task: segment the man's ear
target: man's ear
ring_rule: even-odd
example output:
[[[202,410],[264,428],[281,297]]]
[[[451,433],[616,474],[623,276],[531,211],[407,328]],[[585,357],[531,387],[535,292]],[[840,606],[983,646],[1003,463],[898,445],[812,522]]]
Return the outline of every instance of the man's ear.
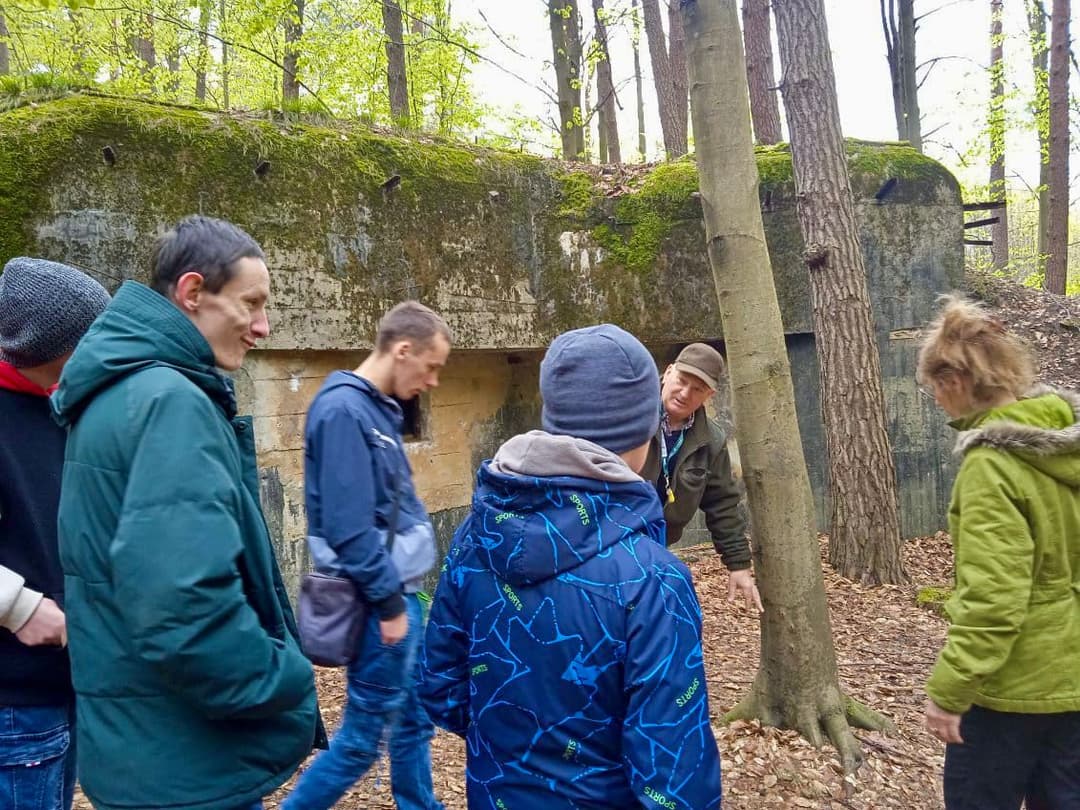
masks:
[[[392,352],[393,357],[398,360],[404,360],[408,355],[412,347],[411,341],[407,340],[401,340],[394,344]]]
[[[202,292],[205,288],[204,276],[196,271],[189,271],[180,276],[173,288],[173,301],[185,314],[194,314],[198,310]]]

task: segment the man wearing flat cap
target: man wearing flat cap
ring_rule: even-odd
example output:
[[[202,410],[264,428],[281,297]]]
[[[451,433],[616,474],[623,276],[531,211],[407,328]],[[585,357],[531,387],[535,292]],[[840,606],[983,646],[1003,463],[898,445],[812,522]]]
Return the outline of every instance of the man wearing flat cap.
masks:
[[[667,528],[666,542],[669,546],[679,541],[685,528],[700,508],[715,547],[729,573],[728,600],[732,602],[742,596],[747,606],[762,610],[761,599],[754,580],[745,520],[739,509],[741,491],[733,476],[725,432],[706,415],[705,404],[717,391],[724,373],[724,362],[719,352],[705,343],[693,343],[684,348],[673,363],[666,368],[661,379],[661,423],[650,446],[642,477],[655,483],[664,511]]]
[[[66,434],[52,419],[48,397],[74,347],[109,302],[109,294],[94,279],[64,264],[34,258],[14,258],[0,272],[0,663],[0,807],[18,810],[65,810],[72,805],[75,776],[71,723],[74,698],[66,642],[62,568],[58,559],[57,516]]]

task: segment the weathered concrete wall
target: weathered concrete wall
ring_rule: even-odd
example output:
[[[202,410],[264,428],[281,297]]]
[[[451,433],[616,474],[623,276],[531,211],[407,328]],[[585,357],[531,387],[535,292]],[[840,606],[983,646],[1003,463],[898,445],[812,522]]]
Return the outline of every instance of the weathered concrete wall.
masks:
[[[416,297],[443,311],[456,334],[455,348],[442,385],[428,397],[427,433],[409,447],[421,492],[445,541],[469,501],[475,467],[503,438],[538,424],[537,369],[542,350],[559,331],[610,319],[638,335],[664,363],[677,346],[696,339],[723,342],[713,283],[706,257],[695,166],[689,161],[660,165],[609,193],[604,180],[584,169],[526,156],[384,135],[351,126],[311,127],[105,97],[76,96],[0,114],[0,260],[27,253],[78,263],[114,288],[123,278],[144,279],[152,239],[172,222],[194,211],[230,218],[247,228],[265,247],[273,279],[272,337],[248,361],[238,379],[242,402],[257,415],[266,510],[287,570],[295,573],[304,566],[301,454],[303,412],[326,372],[359,363],[384,310],[404,297]],[[901,486],[905,532],[912,535],[941,527],[950,477],[942,418],[916,394],[913,333],[930,318],[937,293],[959,286],[963,270],[959,186],[943,167],[905,147],[851,142],[848,155],[870,285]],[[762,209],[789,348],[804,445],[823,523],[827,516],[825,458],[808,280],[794,205],[789,153],[782,147],[758,151]]]

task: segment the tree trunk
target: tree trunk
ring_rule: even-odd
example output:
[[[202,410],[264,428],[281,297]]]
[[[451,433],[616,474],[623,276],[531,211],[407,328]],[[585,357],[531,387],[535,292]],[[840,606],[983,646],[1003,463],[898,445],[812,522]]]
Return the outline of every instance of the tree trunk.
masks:
[[[906,126],[906,140],[918,151],[922,152],[921,116],[918,100],[918,86],[916,74],[916,45],[915,18],[913,6],[914,0],[899,0],[900,25],[901,85],[903,93],[903,109]]]
[[[300,50],[298,45],[303,34],[305,0],[291,0],[286,6],[283,24],[284,34],[284,53],[282,61],[282,97],[283,103],[299,101],[300,85],[298,71],[298,62]]]
[[[894,0],[889,0],[888,7],[885,0],[879,0],[882,26],[885,40],[887,61],[889,69],[895,119],[898,136],[898,140],[902,141],[906,140],[906,120],[903,102],[903,85],[901,74],[900,50],[898,25],[895,13]]]
[[[644,104],[643,81],[640,58],[640,19],[638,15],[638,0],[632,0],[633,28],[632,41],[637,111],[638,145],[639,158],[643,163],[647,157],[647,145]]]
[[[9,35],[3,6],[0,6],[0,75],[8,75],[10,72],[10,60],[8,40]]]
[[[1049,191],[1048,199],[1047,256],[1044,289],[1059,294],[1064,294],[1066,287],[1068,239],[1069,199],[1069,94],[1068,89],[1069,67],[1069,34],[1070,0],[1052,0],[1049,84]]]
[[[66,9],[66,15],[71,28],[71,48],[74,59],[73,66],[73,74],[83,79],[92,81],[91,71],[87,65],[88,38],[85,31],[80,10],[69,5]]]
[[[754,133],[759,144],[776,144],[782,140],[781,126],[774,74],[769,0],[743,0],[742,7],[743,30],[750,102]]]
[[[211,5],[210,0],[199,0],[199,23],[198,46],[196,60],[196,71],[195,94],[197,101],[204,102],[206,98],[206,74],[209,55],[209,30],[211,19]]]
[[[401,9],[397,0],[383,0],[382,8],[385,34],[387,39],[385,48],[387,56],[387,77],[391,115],[397,125],[408,128],[410,124],[410,112],[403,25]]]
[[[603,109],[598,109],[597,114],[598,127],[597,128],[597,147],[598,163],[605,164],[609,162],[609,156],[607,139],[607,126],[606,115]]]
[[[676,152],[673,156],[686,155],[689,149],[689,88],[686,43],[682,17],[679,11],[677,0],[667,0],[669,13],[668,17],[669,59],[675,115],[672,132],[676,140]]]
[[[560,133],[563,158],[567,160],[580,160],[585,150],[585,143],[581,97],[582,84],[581,79],[582,51],[578,21],[578,12],[576,0],[548,0],[548,11],[557,84],[557,92],[560,121]]]
[[[1037,245],[1039,270],[1043,272],[1047,246],[1049,163],[1049,99],[1048,76],[1048,51],[1046,33],[1046,14],[1043,0],[1026,0],[1035,92],[1032,107],[1032,114],[1036,123],[1040,157],[1040,165],[1038,198],[1039,212]]]
[[[591,162],[592,156],[592,146],[591,129],[586,122],[583,122],[583,132],[584,144],[581,159],[587,162]],[[591,77],[587,77],[586,81],[583,84],[583,91],[584,97],[582,111],[590,111],[593,109],[591,97]]]
[[[761,719],[766,724],[797,729],[814,744],[832,740],[846,769],[853,770],[861,759],[860,746],[849,729],[849,721],[867,728],[885,729],[888,721],[844,696],[840,690],[816,535],[814,506],[799,433],[790,368],[761,215],[736,0],[680,0],[688,42],[691,107],[708,250],[718,296],[733,396],[737,436],[750,507],[755,561],[766,609],[761,620],[761,659],[755,683],[730,716]]]
[[[597,81],[598,106],[600,113],[600,136],[598,140],[601,162],[622,163],[616,108],[616,99],[611,67],[606,24],[604,17],[604,0],[592,0],[596,43],[601,55],[596,67]]]
[[[686,77],[675,78],[680,69],[669,52],[659,7],[659,0],[642,0],[643,21],[650,55],[661,123],[662,135],[667,156],[671,158],[686,154],[688,148],[687,137],[687,117]],[[681,71],[685,74],[685,46],[680,24],[679,32],[671,32],[672,49],[682,62]],[[669,28],[671,19],[678,18],[669,14]],[[680,103],[680,86],[683,99]]]
[[[821,373],[821,402],[829,461],[831,508],[829,561],[840,575],[864,584],[899,583],[908,581],[902,565],[896,475],[886,427],[887,417],[865,268],[859,241],[839,115],[823,0],[773,0],[783,77],[782,89],[790,138],[799,217],[810,275],[816,345]]]
[[[230,81],[229,48],[226,42],[222,41],[221,46],[222,106],[226,110],[230,109]],[[221,32],[224,39],[227,32],[226,28],[227,12],[227,0],[220,0],[219,6],[220,24]]]
[[[915,148],[922,152],[921,117],[917,98],[918,84],[916,74],[915,35],[915,17],[912,0],[899,0],[898,9],[896,0],[879,0],[882,25],[886,44],[898,137],[902,141],[907,141]]]
[[[140,14],[131,20],[132,30],[129,40],[130,46],[139,63],[140,72],[145,76],[151,76],[151,72],[156,65],[156,53],[153,35],[153,18],[149,15]]]
[[[989,192],[991,199],[1006,199],[1005,170],[1005,126],[1004,69],[1003,48],[1004,40],[1002,26],[1003,0],[991,0],[991,26],[990,37],[991,45],[990,68],[991,84],[989,118],[990,158],[990,173]],[[995,270],[1003,270],[1007,267],[1009,258],[1007,206],[993,211],[999,221],[991,226],[991,247],[992,263]]]

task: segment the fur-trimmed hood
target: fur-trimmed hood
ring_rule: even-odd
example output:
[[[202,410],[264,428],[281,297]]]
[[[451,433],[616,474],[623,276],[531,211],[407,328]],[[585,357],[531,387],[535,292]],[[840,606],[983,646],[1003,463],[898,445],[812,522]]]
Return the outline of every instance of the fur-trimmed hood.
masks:
[[[1010,404],[952,422],[952,426],[960,431],[954,450],[961,457],[976,447],[987,447],[1011,453],[1045,473],[1074,487],[1080,486],[1080,393],[1037,385],[1022,399]]]

